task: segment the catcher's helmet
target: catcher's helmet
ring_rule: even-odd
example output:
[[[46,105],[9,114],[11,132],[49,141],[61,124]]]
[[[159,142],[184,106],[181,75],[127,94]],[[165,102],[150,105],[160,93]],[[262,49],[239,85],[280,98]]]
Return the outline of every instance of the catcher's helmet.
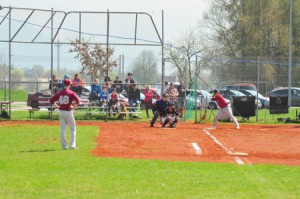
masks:
[[[220,90],[216,89],[212,92],[214,92],[214,94],[218,93],[219,91]]]

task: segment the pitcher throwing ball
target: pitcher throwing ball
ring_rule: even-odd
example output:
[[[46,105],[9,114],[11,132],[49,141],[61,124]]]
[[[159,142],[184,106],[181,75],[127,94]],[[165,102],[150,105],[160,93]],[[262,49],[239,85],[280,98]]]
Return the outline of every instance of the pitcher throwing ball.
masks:
[[[237,129],[240,129],[239,124],[237,120],[233,115],[231,110],[230,103],[224,99],[222,95],[220,94],[218,90],[214,90],[214,95],[212,96],[212,100],[216,101],[220,108],[219,112],[217,114],[214,119],[214,123],[212,127],[208,129],[216,129],[217,124],[220,116],[223,114],[225,114],[229,116],[233,121]]]
[[[73,149],[77,149],[76,146],[76,125],[73,113],[73,110],[76,109],[78,104],[79,104],[79,100],[78,96],[74,92],[69,89],[70,87],[71,82],[69,79],[65,79],[64,82],[64,89],[55,94],[55,95],[51,97],[50,102],[52,104],[54,104],[55,108],[59,109],[59,117],[61,134],[60,138],[62,147],[63,149],[67,149],[68,148],[66,138],[66,125],[68,124],[70,128],[71,138],[70,148]],[[58,106],[57,102],[58,100],[59,104]],[[73,101],[75,101],[75,104],[73,104]]]

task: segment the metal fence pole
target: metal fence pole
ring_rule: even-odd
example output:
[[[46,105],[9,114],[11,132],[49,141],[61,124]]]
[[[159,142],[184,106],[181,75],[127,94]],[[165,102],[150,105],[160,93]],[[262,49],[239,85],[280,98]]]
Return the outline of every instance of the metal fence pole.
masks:
[[[54,51],[53,47],[54,43],[53,38],[53,27],[54,23],[53,18],[54,15],[53,8],[51,10],[51,80],[53,84],[53,60],[54,62],[53,55],[53,51]],[[53,120],[53,105],[51,105],[50,116],[52,122]],[[53,86],[51,86],[51,95],[55,94],[53,92]]]
[[[11,23],[12,19],[11,16],[11,9],[12,9],[10,6],[9,19],[9,36],[8,34],[9,38],[9,80],[8,78],[9,82],[9,90],[8,94],[9,94],[8,98],[9,104],[9,110],[10,120],[11,118],[11,108],[10,104],[12,95],[11,93],[12,87],[11,70],[12,72],[11,61],[11,55],[12,57],[11,53],[12,49],[11,51],[11,28],[12,30]]]
[[[198,59],[198,55],[196,55],[195,66],[195,81],[194,79],[195,83],[194,81],[195,89],[195,94],[196,92],[195,97],[195,104],[194,102],[195,106],[194,104],[195,108],[195,123],[197,123],[197,116],[198,118],[197,111],[197,93],[198,95],[197,90],[197,67]],[[201,109],[201,104],[200,106],[200,111]]]
[[[294,1],[290,0],[290,22],[289,39],[289,60],[288,77],[288,104],[290,108],[291,106],[291,75],[292,59],[292,16],[293,10],[292,12],[293,6],[293,2]]]
[[[260,60],[258,55],[257,62],[257,87],[256,100],[257,104],[256,109],[256,122],[258,122],[258,104],[259,98],[258,100],[258,95],[260,88],[259,90],[259,86],[260,78],[259,80],[260,68]]]

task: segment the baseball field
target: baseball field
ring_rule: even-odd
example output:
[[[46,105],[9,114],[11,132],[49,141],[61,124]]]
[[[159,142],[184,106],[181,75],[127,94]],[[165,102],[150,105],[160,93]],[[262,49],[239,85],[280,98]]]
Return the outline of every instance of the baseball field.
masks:
[[[176,128],[161,128],[158,123],[153,129],[146,122],[112,122],[78,121],[77,140],[79,150],[61,150],[59,138],[59,123],[55,121],[1,121],[0,126],[0,198],[137,198],[300,198],[300,188],[300,126],[293,124],[278,125],[272,124],[241,124],[241,129],[237,130],[232,123],[227,124],[221,123],[216,130],[208,130],[209,124],[196,124],[189,122],[180,122]]]

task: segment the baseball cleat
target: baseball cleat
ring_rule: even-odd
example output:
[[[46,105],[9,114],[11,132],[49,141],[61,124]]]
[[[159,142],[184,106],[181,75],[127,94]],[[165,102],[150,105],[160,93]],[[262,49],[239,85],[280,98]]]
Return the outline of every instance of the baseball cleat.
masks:
[[[207,128],[209,130],[215,130],[217,128],[214,126]]]
[[[217,127],[213,126],[206,129],[212,130],[215,130],[216,128]]]

